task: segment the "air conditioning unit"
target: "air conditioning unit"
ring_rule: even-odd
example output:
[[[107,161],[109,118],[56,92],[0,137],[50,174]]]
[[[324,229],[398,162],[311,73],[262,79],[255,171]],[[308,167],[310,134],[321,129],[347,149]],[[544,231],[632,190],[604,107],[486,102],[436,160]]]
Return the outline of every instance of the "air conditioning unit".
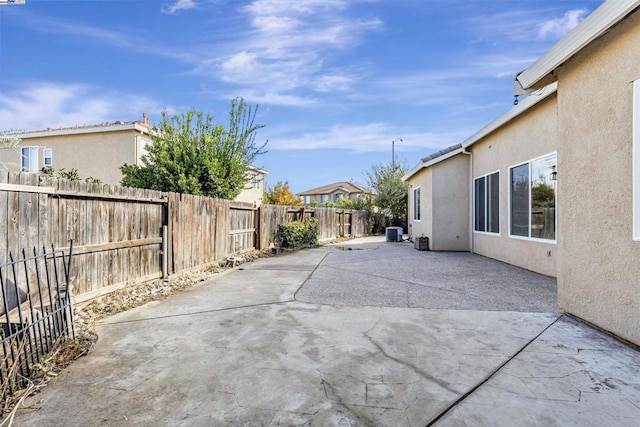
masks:
[[[386,242],[400,242],[402,241],[403,231],[402,227],[387,227],[386,230]]]

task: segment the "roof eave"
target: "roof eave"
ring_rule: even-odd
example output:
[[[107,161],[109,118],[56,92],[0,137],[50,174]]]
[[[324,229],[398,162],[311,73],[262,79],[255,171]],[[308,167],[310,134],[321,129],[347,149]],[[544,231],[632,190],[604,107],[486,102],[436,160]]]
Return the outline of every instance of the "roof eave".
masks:
[[[58,136],[72,135],[92,133],[115,132],[118,131],[135,130],[147,135],[153,130],[138,123],[126,123],[119,125],[110,125],[90,127],[67,128],[30,132],[25,132],[17,134],[19,138],[24,139],[45,137]]]
[[[413,175],[417,174],[421,169],[429,167],[462,153],[464,150],[464,148],[461,148],[454,150],[440,156],[434,159],[432,159],[426,162],[421,162],[415,166],[406,174],[402,177],[402,181],[405,182],[410,179]]]
[[[550,49],[525,70],[515,77],[519,84],[524,90],[540,88],[549,80],[542,81],[550,74],[588,44],[603,34],[640,6],[640,0],[608,0],[598,8]]]

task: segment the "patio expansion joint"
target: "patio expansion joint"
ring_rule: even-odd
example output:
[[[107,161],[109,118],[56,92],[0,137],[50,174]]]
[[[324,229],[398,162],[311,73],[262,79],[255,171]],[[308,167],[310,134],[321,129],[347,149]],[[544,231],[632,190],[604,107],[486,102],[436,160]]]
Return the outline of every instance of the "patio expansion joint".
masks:
[[[484,379],[461,396],[428,423],[426,427],[429,427],[434,425],[448,413],[462,402],[468,397],[485,384],[521,353],[530,345],[535,341],[545,332],[563,318],[565,314],[561,314],[541,331],[504,362],[500,365]]]
[[[285,305],[291,303],[298,302],[294,299],[288,299],[290,300],[268,302],[264,303],[252,304],[237,306],[210,309],[191,312],[167,315],[133,319],[120,321],[108,322],[97,322],[96,325],[101,327],[122,324],[156,320],[161,319],[190,316],[210,313],[223,312],[241,309],[250,308],[262,307],[276,305]]]

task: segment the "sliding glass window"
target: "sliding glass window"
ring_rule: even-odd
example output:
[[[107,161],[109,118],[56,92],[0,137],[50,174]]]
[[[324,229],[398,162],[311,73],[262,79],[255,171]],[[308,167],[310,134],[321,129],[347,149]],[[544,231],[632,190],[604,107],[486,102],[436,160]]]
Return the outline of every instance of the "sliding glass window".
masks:
[[[499,233],[500,229],[499,206],[500,208],[499,171],[474,179],[474,230],[478,232]]]
[[[510,168],[510,235],[515,236],[539,239],[556,240],[556,170],[557,156],[555,152],[551,154]]]

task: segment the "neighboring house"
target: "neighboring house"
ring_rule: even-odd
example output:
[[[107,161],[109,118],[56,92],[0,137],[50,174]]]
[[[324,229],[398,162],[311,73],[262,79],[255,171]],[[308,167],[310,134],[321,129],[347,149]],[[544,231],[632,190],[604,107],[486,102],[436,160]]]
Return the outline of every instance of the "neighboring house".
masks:
[[[640,30],[640,0],[608,0],[527,69],[516,77],[516,95],[529,95],[516,106],[450,151],[424,159],[403,178],[410,184],[409,218],[413,237],[429,236],[435,249],[439,243],[457,240],[459,228],[465,220],[470,251],[555,277],[558,281],[558,304],[562,310],[640,345],[640,175]],[[443,201],[437,181],[449,176],[448,196]],[[456,199],[463,198],[465,191],[469,200],[465,218]],[[416,187],[420,187],[420,202],[414,204]],[[462,171],[460,164],[466,161],[469,169]],[[455,227],[443,211],[455,218]]]
[[[0,162],[14,164],[8,169],[25,172],[36,173],[44,166],[50,166],[57,170],[63,168],[67,170],[75,168],[82,178],[91,177],[99,179],[105,184],[118,185],[122,177],[119,167],[126,163],[139,165],[146,146],[152,143],[148,118],[145,113],[142,121],[104,123],[99,125],[83,126],[23,132],[15,135],[22,140],[17,151],[0,150]]]
[[[353,200],[360,198],[367,194],[371,193],[364,188],[351,182],[338,182],[336,183],[330,184],[299,193],[297,194],[302,200],[305,205],[311,205],[312,201],[316,200],[319,206],[326,204],[328,202],[335,202],[343,198],[347,198]]]
[[[69,170],[75,168],[81,178],[93,177],[108,185],[119,185],[122,178],[120,168],[124,163],[142,165],[141,159],[146,153],[146,147],[153,143],[151,136],[152,128],[145,113],[142,121],[104,123],[99,125],[81,126],[24,132],[13,134],[22,140],[16,150],[0,150],[0,163],[7,165],[9,170],[36,173],[44,166],[50,166],[57,170],[62,169]],[[235,200],[260,205],[264,189],[264,178],[267,172],[251,166],[248,176],[248,181],[241,193]]]
[[[240,194],[233,200],[241,202],[253,203],[254,205],[259,206],[262,204],[262,198],[265,191],[265,178],[268,173],[267,171],[251,166],[250,166],[248,174],[248,180]]]

